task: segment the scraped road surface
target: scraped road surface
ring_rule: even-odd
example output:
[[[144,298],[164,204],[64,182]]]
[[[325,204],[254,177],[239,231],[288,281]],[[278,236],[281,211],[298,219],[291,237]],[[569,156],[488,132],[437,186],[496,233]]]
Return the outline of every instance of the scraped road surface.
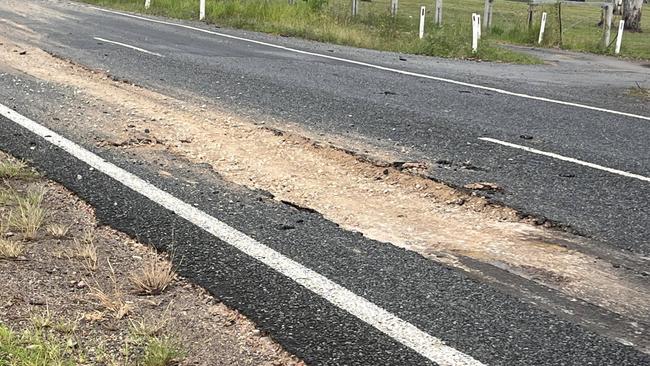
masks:
[[[228,31],[246,39],[225,37],[197,23],[185,28],[174,23],[108,12],[74,3],[36,2],[52,9],[33,18],[0,5],[0,17],[16,25],[16,32],[43,34],[34,41],[38,46],[79,63],[172,94],[191,93],[194,98],[214,100],[261,119],[293,121],[314,132],[345,136],[429,164],[431,176],[456,185],[489,180],[505,188],[492,197],[532,214],[545,216],[609,244],[646,256],[650,250],[648,240],[650,156],[648,142],[648,104],[632,103],[627,97],[611,98],[585,89],[578,78],[562,92],[533,83],[515,85],[508,77],[490,79],[488,69],[465,64],[455,75],[452,68],[415,58],[416,62],[401,61],[396,56]],[[181,271],[257,322],[288,349],[312,364],[413,364],[644,365],[650,362],[646,354],[594,333],[411,252],[378,243],[342,229],[315,214],[276,203],[255,192],[237,190],[216,178],[205,181],[205,175],[169,160],[165,169],[197,185],[183,185],[161,178],[154,167],[138,164],[125,154],[96,150],[101,158],[4,106],[0,120],[0,148],[20,157],[27,158],[95,206],[102,221],[163,249],[174,242],[189,243],[175,248],[183,258]],[[633,70],[609,89],[621,92],[631,80],[647,81],[648,75]],[[26,105],[15,105],[22,114],[40,117]],[[562,79],[548,74],[549,82],[562,86]],[[248,40],[283,43],[281,47]],[[514,69],[496,65],[492,71]]]
[[[34,20],[4,11],[0,16],[46,35],[40,42],[42,48],[91,67],[109,70],[112,75],[161,90],[173,92],[186,91],[210,101],[223,103],[262,120],[292,121],[313,132],[347,136],[399,153],[407,160],[425,161],[433,178],[459,186],[478,181],[495,182],[505,190],[490,197],[528,213],[570,226],[577,232],[643,255],[650,255],[650,193],[648,181],[650,177],[650,103],[625,97],[626,89],[650,83],[648,68],[637,65],[610,75],[598,69],[579,78],[577,70],[548,66],[541,67],[459,64],[456,69],[442,61],[427,61],[409,55],[404,62],[396,55],[322,45],[230,31],[195,24],[200,30],[79,6],[57,6],[53,16],[41,15]],[[635,178],[479,139],[489,138],[640,176]],[[471,85],[494,87],[508,91],[566,102],[582,103],[609,111],[600,111],[486,90]],[[470,83],[461,85],[378,69],[374,65]],[[366,63],[372,66],[321,57],[312,53]],[[256,42],[266,42],[288,48],[279,48]],[[626,116],[615,112],[629,113],[639,117]]]

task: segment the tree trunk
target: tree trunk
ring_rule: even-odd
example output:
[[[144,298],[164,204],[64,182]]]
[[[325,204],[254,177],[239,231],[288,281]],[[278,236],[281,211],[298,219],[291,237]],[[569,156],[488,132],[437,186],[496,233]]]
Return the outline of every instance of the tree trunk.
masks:
[[[641,13],[644,0],[623,0],[623,19],[625,22],[625,29],[632,31],[639,32],[641,31]]]

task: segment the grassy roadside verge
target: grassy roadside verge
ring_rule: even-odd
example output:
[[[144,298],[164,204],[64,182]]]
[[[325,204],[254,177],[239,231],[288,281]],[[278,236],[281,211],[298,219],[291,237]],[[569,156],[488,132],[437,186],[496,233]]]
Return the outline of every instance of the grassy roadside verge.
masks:
[[[177,275],[168,257],[140,244],[109,228],[97,226],[92,209],[62,187],[39,176],[25,164],[15,160],[0,152],[0,365],[14,366],[121,365],[154,366],[231,364],[249,365],[276,364],[299,366],[303,364],[259,332],[251,322]]]
[[[455,58],[530,64],[541,63],[537,58],[500,47],[497,40],[488,35],[482,41],[477,54],[471,53],[471,26],[468,22],[439,27],[428,22],[424,39],[420,40],[417,36],[418,21],[417,16],[408,16],[405,9],[403,16],[391,17],[385,12],[367,12],[355,18],[351,17],[345,4],[336,1],[330,2],[323,0],[297,0],[295,5],[289,5],[287,1],[277,0],[260,1],[248,0],[207,1],[206,10],[206,21],[225,26],[357,47],[414,54]],[[182,19],[197,19],[199,0],[153,0],[150,9],[144,9],[144,1],[136,0],[80,0],[87,3],[123,10]],[[417,15],[417,10],[409,12]],[[408,1],[404,6],[409,7]]]

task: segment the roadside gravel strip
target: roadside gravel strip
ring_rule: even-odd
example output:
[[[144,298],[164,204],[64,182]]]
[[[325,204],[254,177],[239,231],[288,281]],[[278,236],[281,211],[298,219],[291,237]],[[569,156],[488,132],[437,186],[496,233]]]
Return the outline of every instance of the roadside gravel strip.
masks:
[[[180,258],[180,273],[208,289],[228,305],[240,310],[291,351],[311,364],[426,364],[432,362],[442,365],[519,364],[541,365],[552,364],[638,365],[650,362],[648,356],[590,333],[476,282],[455,271],[398,248],[371,241],[354,233],[343,231],[315,214],[264,200],[259,193],[237,190],[222,183],[199,184],[190,188],[164,181],[145,166],[132,165],[115,155],[109,159],[122,166],[129,164],[131,172],[120,168],[6,107],[0,106],[0,131],[0,148],[18,157],[29,159],[50,177],[61,182],[95,207],[100,220],[163,250],[171,245]],[[287,219],[301,225],[287,229]],[[222,215],[224,223],[215,218]]]

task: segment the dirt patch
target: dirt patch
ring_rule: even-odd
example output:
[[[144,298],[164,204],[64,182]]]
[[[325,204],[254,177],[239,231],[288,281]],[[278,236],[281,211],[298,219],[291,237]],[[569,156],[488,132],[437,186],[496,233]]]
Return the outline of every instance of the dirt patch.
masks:
[[[650,291],[647,286],[631,281],[627,272],[591,255],[567,248],[567,241],[581,247],[579,238],[522,222],[513,210],[490,204],[484,199],[409,173],[418,173],[419,164],[398,168],[376,166],[330,146],[301,136],[301,131],[293,126],[290,132],[275,132],[224,110],[174,99],[127,83],[115,81],[100,71],[87,69],[53,57],[36,48],[4,40],[0,49],[0,64],[48,82],[75,89],[76,100],[61,108],[51,125],[101,146],[110,145],[130,150],[134,146],[166,149],[193,162],[208,164],[223,177],[235,183],[270,192],[277,199],[313,209],[345,228],[361,232],[371,238],[414,250],[436,260],[459,266],[456,256],[468,256],[486,262],[499,262],[510,268],[530,272],[533,280],[605,308],[635,318],[646,319],[650,313]],[[25,49],[30,57],[19,56],[13,49]]]
[[[150,363],[164,365],[213,365],[304,365],[257,329],[252,322],[182,278],[176,277],[160,295],[139,296],[130,277],[145,268],[145,263],[165,263],[167,259],[154,251],[107,227],[97,227],[92,208],[82,202],[61,186],[37,178],[33,179],[4,179],[0,191],[0,242],[21,246],[20,254],[4,257],[0,250],[0,327],[10,328],[19,334],[23,330],[58,344],[63,356],[77,364],[114,365],[137,364],[145,357],[153,340],[160,341],[166,347],[177,346],[177,354],[170,363]],[[27,197],[36,187],[45,187],[41,206],[46,214],[33,239],[26,242],[24,232],[18,227],[7,225],[8,217],[17,213],[17,197]],[[98,289],[108,294],[125,313],[119,314],[108,307],[97,295]],[[2,357],[12,357],[0,352],[0,364],[14,364]],[[94,249],[79,250],[89,239]],[[0,163],[8,161],[8,157],[0,152]],[[31,348],[38,342],[30,338]],[[54,360],[37,364],[55,364]]]

